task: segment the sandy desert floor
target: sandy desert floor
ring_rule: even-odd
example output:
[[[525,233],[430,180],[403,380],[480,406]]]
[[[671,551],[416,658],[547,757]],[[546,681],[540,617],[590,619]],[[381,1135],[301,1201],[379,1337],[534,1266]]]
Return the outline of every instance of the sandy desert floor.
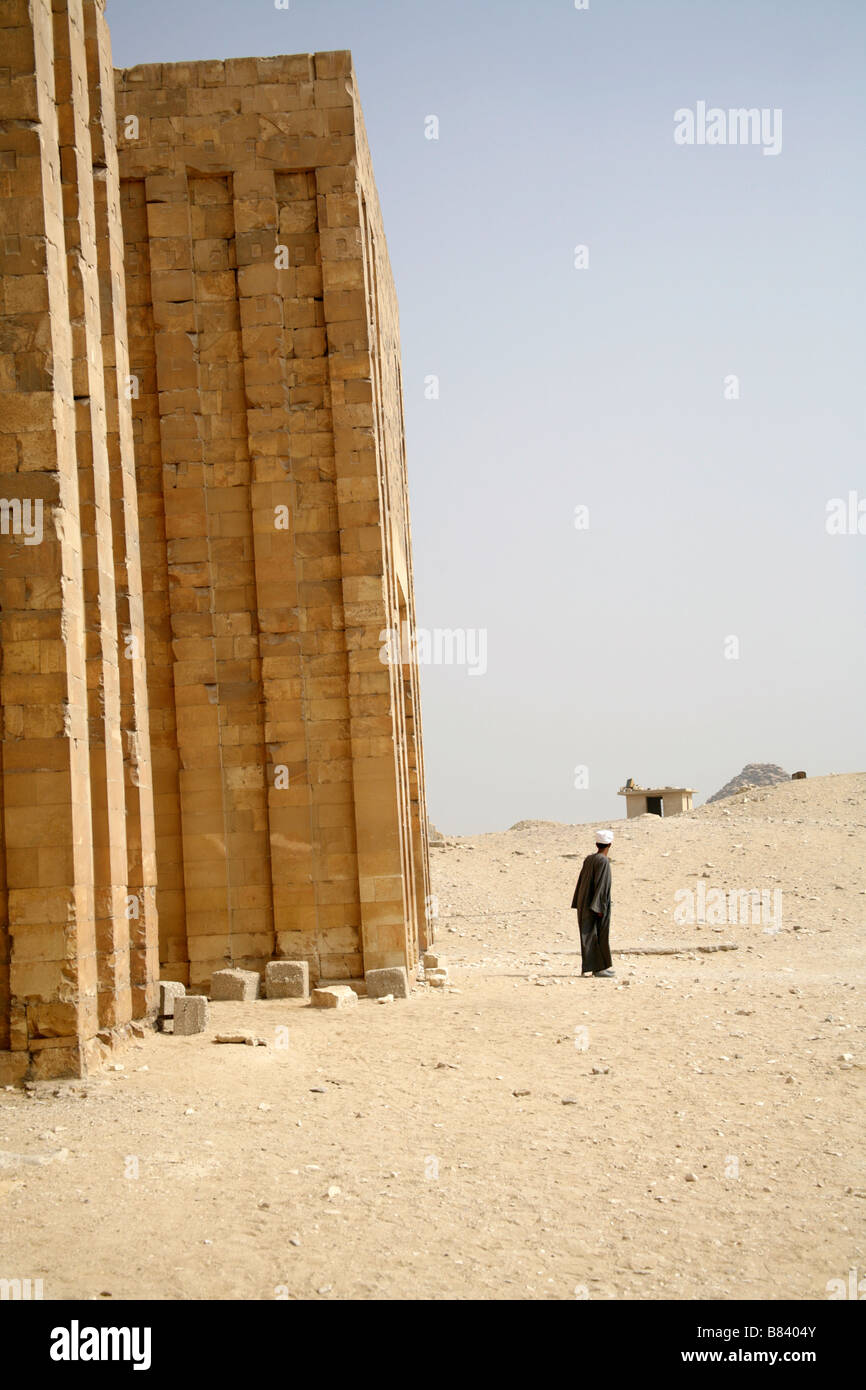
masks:
[[[209,1034],[185,1039],[152,1034],[117,1055],[117,1069],[89,1080],[0,1091],[0,1277],[43,1278],[44,1298],[599,1299],[826,1299],[828,1280],[866,1276],[862,1002],[866,898],[866,773],[795,782],[742,795],[669,820],[646,817],[612,826],[614,980],[581,978],[575,915],[568,907],[580,861],[593,847],[593,828],[529,822],[503,833],[451,840],[430,850],[439,911],[437,945],[449,959],[453,988],[420,987],[406,1000],[332,1014],[289,1001],[212,1004]],[[782,891],[782,920],[694,925],[675,921],[676,894],[703,879],[708,889]],[[238,1027],[256,1031],[268,1047],[214,1046],[212,1033]],[[630,947],[679,947],[682,954],[616,955]],[[736,951],[686,949],[724,944]]]

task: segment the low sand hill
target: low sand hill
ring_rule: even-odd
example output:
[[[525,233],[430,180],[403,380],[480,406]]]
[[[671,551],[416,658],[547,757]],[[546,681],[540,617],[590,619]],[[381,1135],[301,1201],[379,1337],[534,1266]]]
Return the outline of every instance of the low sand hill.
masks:
[[[431,852],[439,908],[438,941],[451,960],[452,989],[418,987],[407,1001],[324,1014],[289,1001],[213,1005],[208,1037],[150,1036],[125,1051],[122,1070],[82,1083],[0,1093],[0,1276],[43,1277],[45,1297],[218,1298],[827,1298],[829,1281],[866,1274],[866,1179],[862,1165],[864,920],[866,916],[866,774],[802,780],[735,796],[675,818],[644,817],[612,826],[614,980],[581,979],[572,889],[595,828],[527,822],[507,832],[445,841]],[[731,922],[678,922],[674,911],[699,884],[727,895],[763,889],[772,918]],[[270,1040],[267,1048],[213,1046],[214,1030],[248,1027]],[[678,949],[680,954],[618,955],[628,947]],[[288,1049],[274,1043],[281,1025],[288,1025]]]

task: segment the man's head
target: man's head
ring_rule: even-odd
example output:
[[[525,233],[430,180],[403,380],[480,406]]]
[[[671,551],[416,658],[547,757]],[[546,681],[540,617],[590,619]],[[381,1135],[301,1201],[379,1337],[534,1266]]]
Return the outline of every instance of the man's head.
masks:
[[[609,830],[599,830],[596,836],[596,844],[597,852],[608,856],[613,839],[613,833]]]

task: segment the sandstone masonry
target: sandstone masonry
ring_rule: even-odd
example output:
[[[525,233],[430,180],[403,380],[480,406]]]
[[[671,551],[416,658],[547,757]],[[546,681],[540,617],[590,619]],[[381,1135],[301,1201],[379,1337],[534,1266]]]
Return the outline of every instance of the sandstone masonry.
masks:
[[[140,67],[113,75],[102,0],[0,0],[0,379],[4,396],[0,425],[0,1080],[81,1073],[134,1019],[154,1014],[159,977],[207,991],[214,972],[230,967],[262,972],[271,959],[307,961],[312,984],[362,977],[367,970],[414,966],[427,941],[428,857],[416,666],[382,665],[380,632],[415,625],[397,306],[351,58],[347,52]],[[14,522],[36,515],[41,502],[41,540]]]

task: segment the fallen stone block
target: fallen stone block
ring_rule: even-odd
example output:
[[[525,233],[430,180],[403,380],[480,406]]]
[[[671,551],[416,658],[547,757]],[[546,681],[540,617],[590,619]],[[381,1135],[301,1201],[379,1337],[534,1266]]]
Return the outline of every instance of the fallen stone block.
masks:
[[[0,1171],[14,1171],[18,1168],[26,1167],[45,1166],[56,1161],[63,1162],[69,1157],[69,1150],[65,1148],[40,1155],[20,1154],[7,1151],[0,1151]]]
[[[445,967],[445,960],[439,952],[427,950],[422,955],[422,961],[425,971]]]
[[[238,1044],[252,1046],[267,1046],[266,1040],[247,1032],[230,1034],[216,1034],[212,1040],[215,1044]]]
[[[207,1025],[208,1019],[208,1000],[203,996],[181,996],[174,999],[174,1023],[173,1032],[175,1036],[186,1036],[203,1032]]]
[[[267,999],[282,998],[306,998],[309,994],[309,965],[307,961],[296,961],[285,960],[268,962],[265,969],[265,991]]]
[[[229,1000],[238,1001],[253,1000],[259,998],[260,978],[259,972],[230,968],[214,972],[211,978],[210,995],[211,999],[221,1001]]]
[[[348,986],[327,986],[313,989],[310,996],[310,1003],[312,1007],[341,1009],[357,1005],[357,996],[354,990]]]
[[[185,996],[185,987],[182,983],[173,981],[159,981],[159,1005],[158,1024],[160,1031],[166,1032],[172,1029],[166,1025],[173,1024],[174,1012],[174,1006],[176,999]]]
[[[448,984],[449,980],[449,974],[447,969],[443,968],[428,970],[425,973],[425,979],[431,986],[441,988]]]
[[[409,993],[408,975],[405,967],[392,967],[372,970],[365,973],[368,998],[378,998],[391,993],[395,998],[407,998]]]

